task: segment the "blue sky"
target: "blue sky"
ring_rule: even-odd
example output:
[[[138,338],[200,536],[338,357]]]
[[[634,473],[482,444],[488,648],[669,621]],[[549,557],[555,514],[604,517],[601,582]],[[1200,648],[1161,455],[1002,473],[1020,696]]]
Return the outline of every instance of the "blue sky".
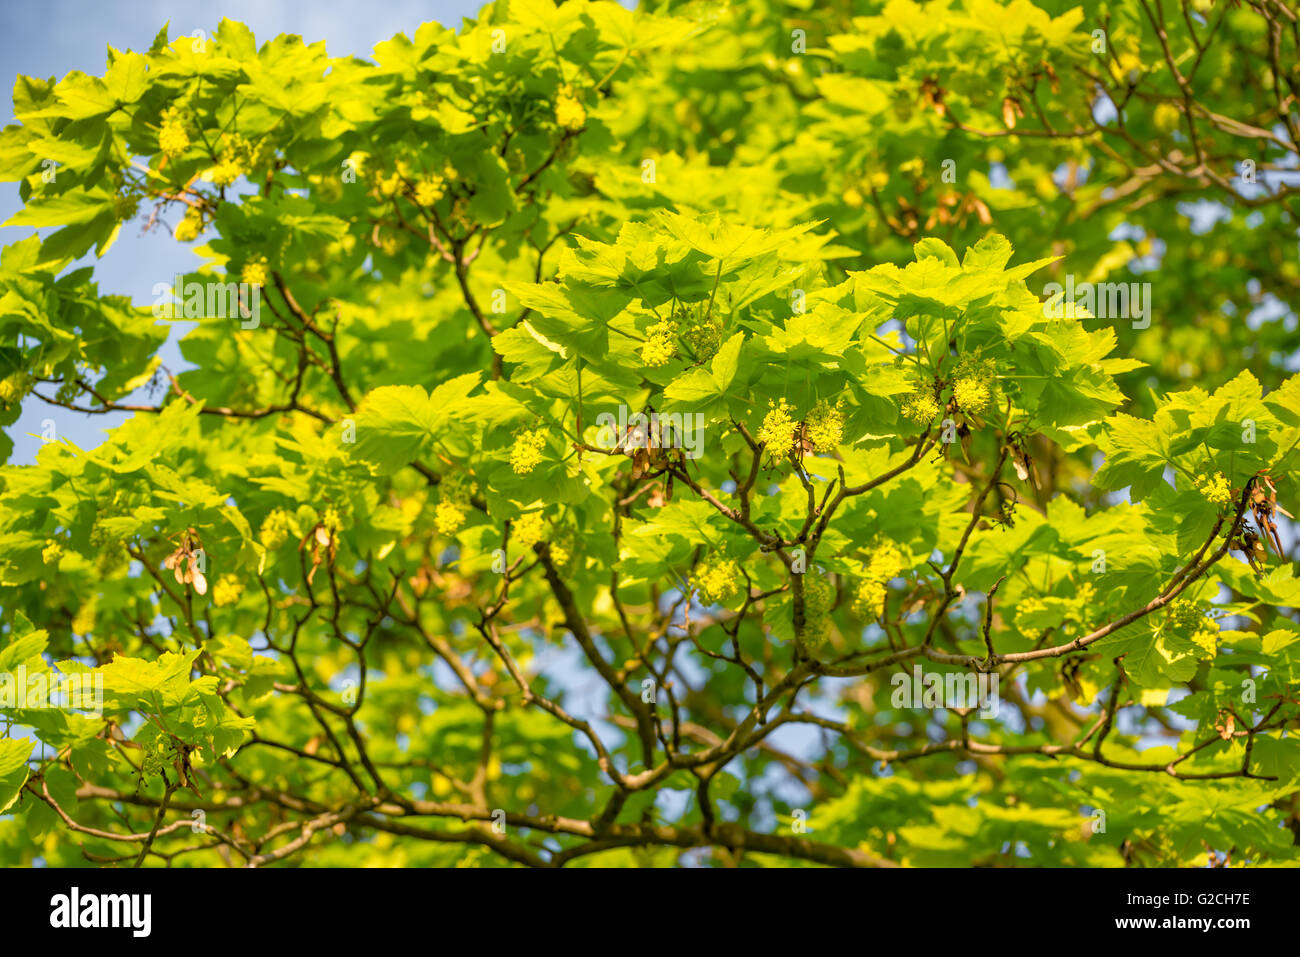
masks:
[[[375,44],[402,32],[410,36],[420,24],[431,19],[453,28],[465,17],[476,15],[482,4],[477,0],[383,0],[379,2],[316,0],[308,4],[278,0],[231,0],[201,3],[172,0],[57,0],[39,3],[6,2],[4,9],[5,30],[0,31],[0,72],[4,85],[0,106],[4,126],[15,122],[9,91],[16,74],[61,78],[72,70],[99,75],[105,70],[107,48],[146,50],[163,23],[169,23],[172,38],[201,30],[211,36],[224,16],[247,23],[261,42],[283,33],[300,34],[308,43],[324,40],[330,55],[369,55]],[[141,221],[127,225],[106,257],[97,261],[92,251],[79,265],[94,265],[100,292],[130,296],[139,306],[152,302],[152,286],[194,266],[198,259],[163,228],[143,235]],[[43,419],[53,419],[58,435],[86,449],[106,439],[102,430],[122,423],[127,414],[86,415],[55,407],[29,396],[19,420],[5,430],[15,443],[11,464],[34,464]],[[0,222],[6,222],[20,207],[17,183],[0,183]],[[162,353],[162,362],[175,373],[185,368],[175,341],[188,325],[176,330]],[[31,227],[0,227],[0,245],[8,245],[30,236]],[[149,401],[141,395],[129,401]]]

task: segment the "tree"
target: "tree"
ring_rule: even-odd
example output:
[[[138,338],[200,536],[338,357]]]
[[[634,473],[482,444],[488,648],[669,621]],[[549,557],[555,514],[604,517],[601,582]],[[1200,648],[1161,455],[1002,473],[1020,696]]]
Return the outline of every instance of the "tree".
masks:
[[[612,2],[491,4],[456,32],[430,22],[355,59],[223,21],[214,37],[157,37],[146,53],[110,51],[103,77],[18,78],[0,168],[25,203],[9,224],[58,228],[6,247],[0,266],[4,423],[27,401],[87,414],[134,412],[99,448],[47,441],[34,464],[1,469],[0,843],[6,863],[405,865],[1168,865],[1295,862],[1300,809],[1296,682],[1300,595],[1288,522],[1300,436],[1296,293],[1297,15],[1280,2],[962,2],[661,4],[635,14]],[[203,262],[147,305],[99,294],[82,256],[105,256],[124,225],[171,229]],[[185,372],[162,368],[163,319],[184,322]]]

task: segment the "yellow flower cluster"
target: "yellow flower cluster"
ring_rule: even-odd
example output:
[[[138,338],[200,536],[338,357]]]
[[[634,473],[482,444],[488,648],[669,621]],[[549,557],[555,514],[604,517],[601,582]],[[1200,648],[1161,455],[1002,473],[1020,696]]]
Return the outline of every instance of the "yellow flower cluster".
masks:
[[[709,316],[708,306],[702,304],[698,307],[685,307],[679,317],[686,326],[681,336],[699,361],[709,360],[717,353],[722,341],[723,321]]]
[[[959,360],[954,373],[953,399],[959,409],[969,415],[977,415],[989,405],[997,373],[996,363],[986,358],[978,358],[973,355],[965,355]]]
[[[216,606],[221,607],[233,604],[238,601],[244,590],[244,586],[234,574],[225,574],[219,578],[212,591],[213,602]]]
[[[196,208],[190,207],[174,231],[174,238],[181,242],[188,242],[197,238],[202,228],[202,217]]]
[[[175,760],[175,753],[165,738],[158,737],[152,745],[146,745],[142,747],[141,760],[141,772],[148,777],[161,773],[166,764]]]
[[[440,534],[452,535],[463,526],[469,507],[471,497],[477,490],[477,484],[467,476],[460,473],[451,473],[443,478],[439,486],[440,500],[435,509],[435,524]]]
[[[57,565],[63,554],[63,549],[60,543],[53,539],[47,539],[45,547],[42,553],[42,559],[45,564],[53,564]]]
[[[884,582],[871,579],[865,579],[858,584],[854,599],[854,609],[857,614],[863,615],[874,619],[879,617],[883,614],[887,593],[887,587]]]
[[[1040,598],[1031,596],[1023,599],[1015,606],[1014,614],[1017,620],[1022,618],[1044,610],[1047,606]]]
[[[575,545],[575,539],[572,531],[566,528],[558,534],[553,536],[549,544],[549,551],[553,564],[559,567],[567,566],[573,558],[573,552]]]
[[[844,400],[840,398],[833,404],[824,399],[819,401],[811,411],[805,423],[807,437],[818,451],[831,451],[839,444],[843,437],[844,417],[842,409]]]
[[[183,121],[179,116],[179,110],[174,107],[170,107],[161,114],[162,122],[159,137],[159,147],[164,154],[169,157],[177,156],[185,152],[189,147],[191,142]]]
[[[217,186],[226,186],[235,182],[244,172],[242,165],[232,156],[223,156],[216,166],[212,167],[208,174],[208,178]]]
[[[904,416],[920,425],[926,425],[932,422],[941,412],[940,406],[930,391],[926,389],[918,389],[904,398],[901,408]]]
[[[1177,599],[1168,605],[1167,619],[1171,625],[1181,630],[1186,630],[1196,626],[1203,615],[1202,611],[1194,601],[1187,599]]]
[[[285,509],[276,508],[265,519],[259,531],[259,541],[269,550],[274,551],[281,547],[291,536],[298,537],[300,534],[295,517]]]
[[[894,542],[887,540],[881,540],[873,550],[868,562],[867,577],[886,582],[896,577],[902,572],[904,565],[904,556],[902,551]]]
[[[792,448],[797,427],[797,423],[792,416],[792,408],[783,396],[778,403],[769,400],[769,409],[755,437],[756,441],[765,447],[770,455],[774,458],[784,457]]]
[[[1219,628],[1216,622],[1206,615],[1210,605],[1187,599],[1177,599],[1169,605],[1167,616],[1168,624],[1180,633],[1184,634],[1205,653],[1204,657],[1213,657],[1217,650]]]
[[[856,589],[853,609],[859,614],[874,618],[880,617],[884,612],[888,582],[899,575],[903,571],[905,560],[902,550],[890,540],[879,540],[868,559],[862,580]]]
[[[337,509],[333,506],[328,506],[321,517],[320,522],[332,536],[342,529],[342,519]]]
[[[264,286],[269,274],[267,258],[260,256],[246,262],[241,271],[241,280],[249,285]]]
[[[1098,601],[1095,586],[1090,582],[1084,582],[1077,587],[1075,595],[1071,603],[1072,615],[1076,630],[1086,633],[1092,631],[1096,623],[1097,607]]]
[[[954,385],[953,398],[960,410],[966,414],[976,415],[983,411],[989,403],[991,396],[989,388],[983,383],[973,378],[959,378]]]
[[[207,172],[206,178],[218,186],[227,186],[234,182],[247,171],[247,164],[251,158],[251,147],[243,137],[236,134],[230,137],[226,146],[219,156],[218,163]]]
[[[722,554],[715,553],[707,557],[696,567],[693,582],[703,604],[709,605],[725,602],[739,593],[742,579],[739,567],[735,560]]]
[[[414,196],[416,203],[425,207],[432,206],[445,195],[446,180],[438,174],[427,174],[415,187]]]
[[[546,440],[545,435],[541,429],[522,431],[516,438],[510,456],[510,463],[513,470],[516,474],[523,475],[529,474],[543,459],[543,450]]]
[[[466,516],[466,509],[464,505],[457,502],[443,500],[438,502],[435,508],[435,524],[439,533],[448,536],[458,531],[464,523]]]
[[[265,141],[255,152],[251,143],[236,133],[226,140],[225,146],[217,160],[217,164],[204,175],[218,186],[228,186],[240,177],[244,176],[252,166],[269,164],[271,151]]]
[[[677,323],[670,320],[664,320],[648,327],[646,340],[641,350],[641,360],[646,367],[655,367],[665,365],[676,353],[675,336],[678,328]]]
[[[1232,500],[1232,492],[1229,482],[1222,472],[1217,472],[1210,478],[1202,474],[1197,476],[1196,483],[1197,487],[1205,499],[1211,503],[1221,507],[1231,504]]]
[[[570,84],[559,87],[555,105],[555,114],[557,126],[569,130],[580,130],[586,123],[586,112]]]
[[[526,513],[512,522],[512,538],[517,545],[523,548],[530,548],[542,541],[545,536],[544,514],[539,510]]]

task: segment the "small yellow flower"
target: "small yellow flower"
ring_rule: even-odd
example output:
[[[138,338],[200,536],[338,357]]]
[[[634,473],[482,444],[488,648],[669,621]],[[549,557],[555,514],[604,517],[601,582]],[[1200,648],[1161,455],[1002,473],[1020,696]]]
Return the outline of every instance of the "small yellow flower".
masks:
[[[905,397],[902,403],[902,411],[905,417],[921,425],[926,425],[932,422],[941,412],[940,406],[931,392],[918,390]]]
[[[739,593],[742,579],[739,567],[734,559],[721,555],[711,555],[702,561],[696,568],[693,582],[703,604],[709,605],[725,602]]]
[[[218,186],[226,186],[235,182],[245,171],[240,162],[232,156],[226,155],[221,158],[217,165],[211,168],[205,177]]]
[[[647,330],[647,338],[641,350],[642,363],[648,367],[661,366],[668,362],[676,353],[675,335],[677,330],[677,324],[669,319],[650,326]]]
[[[341,530],[342,526],[342,522],[341,517],[337,509],[333,506],[328,506],[321,517],[321,523],[324,527],[331,537]]]
[[[273,551],[281,547],[291,536],[297,537],[300,533],[294,516],[285,509],[277,508],[272,511],[264,521],[259,532],[259,541],[269,550]]]
[[[1197,487],[1205,499],[1211,503],[1221,507],[1229,505],[1232,501],[1232,492],[1229,482],[1222,472],[1216,472],[1213,477],[1207,479],[1204,475],[1198,476]]]
[[[904,568],[904,557],[902,552],[896,544],[890,541],[883,541],[874,549],[868,562],[867,577],[879,581],[886,582],[898,576]]]
[[[876,618],[883,614],[887,593],[887,583],[903,571],[905,560],[902,550],[892,541],[883,538],[876,543],[868,559],[866,568],[855,592],[853,606],[856,613]]]
[[[1217,655],[1219,630],[1207,617],[1202,624],[1191,633],[1190,639],[1203,652],[1202,659],[1211,659]]]
[[[724,320],[710,316],[707,307],[688,308],[680,315],[686,327],[681,337],[693,352],[697,361],[705,361],[711,359],[717,353],[723,339]]]
[[[544,518],[541,511],[527,512],[512,523],[512,537],[516,544],[524,548],[530,548],[543,540],[545,531]]]
[[[177,156],[185,152],[189,147],[191,142],[183,122],[179,117],[178,108],[172,107],[164,111],[161,116],[162,122],[159,137],[159,147],[164,154],[169,157]]]
[[[478,490],[477,483],[467,474],[453,471],[444,476],[439,486],[440,492],[443,498],[450,501],[467,502]]]
[[[777,459],[784,456],[792,449],[797,425],[791,414],[792,408],[783,396],[778,404],[769,400],[770,409],[766,415],[755,437],[757,442],[765,446],[770,456]]]
[[[433,205],[445,195],[445,181],[443,177],[436,174],[429,174],[418,183],[415,189],[415,200],[419,205],[427,207]]]
[[[1085,632],[1090,632],[1093,628],[1095,614],[1096,594],[1095,586],[1091,583],[1085,582],[1078,587],[1072,605],[1075,610],[1076,624]]]
[[[233,574],[225,574],[220,577],[213,589],[212,594],[213,601],[216,606],[221,607],[233,604],[238,601],[244,590],[244,585]]]
[[[43,549],[42,558],[44,563],[57,565],[63,554],[63,549],[60,543],[52,539],[47,539],[45,548]]]
[[[1015,606],[1014,613],[1017,620],[1031,615],[1046,609],[1046,604],[1039,598],[1031,596],[1023,599]]]
[[[543,459],[543,450],[546,440],[542,429],[522,431],[516,438],[510,457],[510,463],[513,470],[516,474],[523,475],[529,474]]]
[[[991,394],[987,386],[973,378],[961,378],[955,383],[953,397],[959,409],[968,414],[979,414],[988,404],[991,398]]]
[[[248,261],[243,267],[241,274],[242,281],[250,285],[259,286],[265,285],[268,275],[268,266],[266,257],[258,257]]]
[[[464,523],[466,516],[466,510],[461,504],[451,501],[439,501],[435,509],[435,524],[440,534],[449,536],[459,530]]]
[[[194,240],[200,233],[202,226],[201,215],[190,209],[174,229],[174,237],[177,241],[186,242]]]
[[[887,591],[887,587],[883,581],[868,579],[859,582],[854,598],[854,609],[858,614],[873,618],[878,618],[883,614]]]
[[[1219,630],[1218,622],[1207,615],[1209,604],[1187,599],[1178,599],[1170,604],[1167,613],[1167,623],[1179,633],[1186,635],[1203,653],[1202,658],[1213,658],[1217,652]]]
[[[567,566],[573,557],[574,538],[572,532],[566,529],[560,535],[553,537],[549,545],[549,551],[553,564],[559,567]]]
[[[435,524],[442,535],[452,535],[463,526],[470,504],[471,497],[477,490],[477,485],[466,474],[453,472],[444,477],[439,486],[440,500],[435,509]]]
[[[571,86],[565,85],[558,90],[555,107],[556,124],[567,130],[580,130],[586,123],[586,112]]]
[[[818,402],[811,411],[805,423],[807,437],[818,451],[828,452],[834,449],[842,440],[844,423],[843,402],[842,397],[833,404],[824,399]]]

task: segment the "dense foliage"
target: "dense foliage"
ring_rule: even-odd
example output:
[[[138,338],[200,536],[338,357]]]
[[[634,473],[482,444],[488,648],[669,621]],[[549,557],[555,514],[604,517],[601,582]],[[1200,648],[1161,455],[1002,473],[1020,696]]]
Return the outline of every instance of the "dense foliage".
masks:
[[[39,401],[52,418],[124,409],[135,413],[91,451],[50,435],[35,464],[0,467],[0,674],[103,681],[102,714],[0,696],[0,862],[23,863],[406,865],[1177,865],[1300,861],[1300,752],[1296,738],[1300,587],[1289,551],[1300,433],[1295,296],[1300,280],[1292,171],[1300,158],[1300,36],[1296,12],[1278,0],[1125,0],[1074,7],[1052,0],[667,3],[633,13],[612,2],[509,0],[453,31],[428,23],[358,59],[286,35],[263,43],[227,19],[213,37],[157,37],[145,53],[111,51],[103,77],[17,78],[14,125],[0,133],[0,179],[19,181],[24,207],[8,224],[53,228],[5,248],[0,263],[0,423]],[[181,280],[173,313],[98,292],[88,260],[137,228],[172,230],[204,263]],[[931,678],[994,690],[977,702],[930,695]],[[188,371],[163,369],[158,354],[174,320]],[[1075,291],[1106,282],[1117,286],[1074,309]],[[240,282],[236,309],[210,292]]]

